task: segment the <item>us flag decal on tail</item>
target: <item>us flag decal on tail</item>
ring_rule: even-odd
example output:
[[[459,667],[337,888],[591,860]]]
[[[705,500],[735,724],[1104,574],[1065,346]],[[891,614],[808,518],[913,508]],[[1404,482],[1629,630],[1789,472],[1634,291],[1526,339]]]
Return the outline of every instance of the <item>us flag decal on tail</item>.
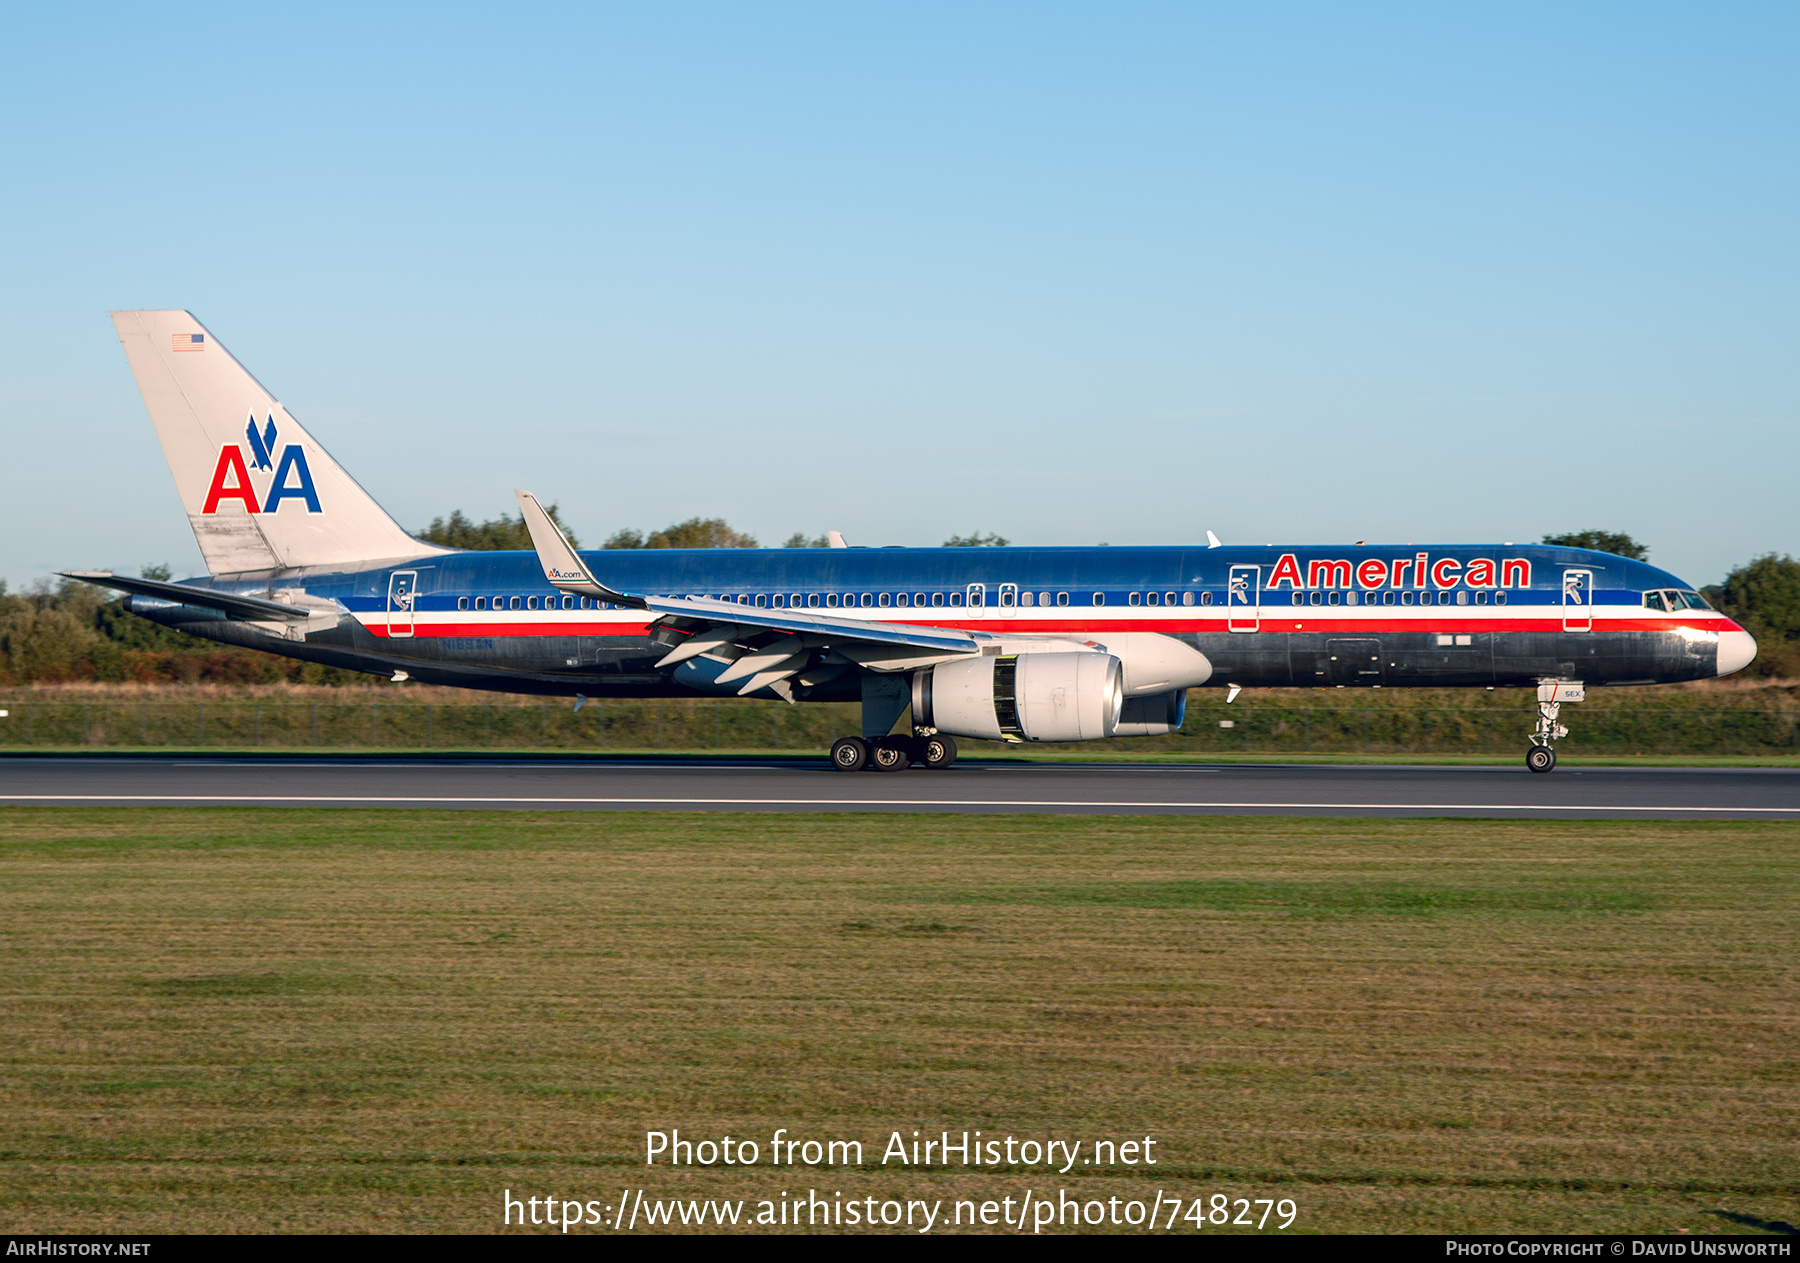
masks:
[[[199,352],[205,350],[205,335],[198,333],[193,334],[172,334],[172,352]]]

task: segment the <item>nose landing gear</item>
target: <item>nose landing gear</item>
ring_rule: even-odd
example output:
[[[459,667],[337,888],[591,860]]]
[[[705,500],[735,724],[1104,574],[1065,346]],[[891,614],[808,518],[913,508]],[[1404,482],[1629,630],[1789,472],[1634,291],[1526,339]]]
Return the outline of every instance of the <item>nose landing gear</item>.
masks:
[[[1531,747],[1526,756],[1527,768],[1534,773],[1547,773],[1556,766],[1557,759],[1552,743],[1568,735],[1569,729],[1558,722],[1561,705],[1566,702],[1579,702],[1585,699],[1585,689],[1581,682],[1557,680],[1540,680],[1538,687],[1537,724],[1530,735]]]

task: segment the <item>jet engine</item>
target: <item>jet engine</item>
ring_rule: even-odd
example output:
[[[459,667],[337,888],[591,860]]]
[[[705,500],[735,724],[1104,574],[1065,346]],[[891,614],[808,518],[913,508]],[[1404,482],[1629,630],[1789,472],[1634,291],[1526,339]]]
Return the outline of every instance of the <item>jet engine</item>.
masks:
[[[1186,688],[1152,695],[1128,698],[1125,702],[1113,735],[1120,737],[1150,736],[1165,735],[1178,730],[1184,721],[1187,696]]]
[[[986,656],[942,664],[913,674],[913,715],[915,725],[955,736],[992,740],[1079,741],[1113,737],[1125,699],[1121,663],[1115,656],[1096,652],[1044,652],[1005,656]]]

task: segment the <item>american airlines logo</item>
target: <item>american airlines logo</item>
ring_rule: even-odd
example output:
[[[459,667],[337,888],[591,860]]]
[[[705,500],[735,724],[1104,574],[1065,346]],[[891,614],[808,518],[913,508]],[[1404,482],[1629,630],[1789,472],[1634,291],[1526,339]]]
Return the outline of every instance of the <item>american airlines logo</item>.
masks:
[[[1425,589],[1428,580],[1436,588],[1451,588],[1460,584],[1479,589],[1531,587],[1531,562],[1525,558],[1500,559],[1479,558],[1466,561],[1445,557],[1433,561],[1428,553],[1420,552],[1411,557],[1388,560],[1370,557],[1356,562],[1346,559],[1310,560],[1303,575],[1295,553],[1284,553],[1270,572],[1269,588],[1284,584],[1293,589],[1318,589],[1351,588],[1354,573],[1355,585],[1367,589],[1412,587]]]
[[[260,429],[252,412],[247,423],[244,442],[221,447],[202,509],[202,515],[216,515],[222,503],[233,500],[241,502],[249,515],[276,513],[286,500],[300,500],[309,514],[323,512],[302,444],[292,442],[281,447],[277,456],[278,429],[271,414]],[[250,470],[271,471],[260,497]]]
[[[583,577],[579,571],[567,571],[551,566],[549,572],[549,576],[553,581],[558,579],[571,580],[578,580]]]

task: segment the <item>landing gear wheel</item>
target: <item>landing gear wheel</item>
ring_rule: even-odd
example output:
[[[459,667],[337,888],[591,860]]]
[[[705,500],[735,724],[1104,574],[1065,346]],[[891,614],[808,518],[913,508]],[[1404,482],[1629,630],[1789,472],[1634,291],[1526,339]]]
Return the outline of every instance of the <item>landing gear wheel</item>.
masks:
[[[854,772],[862,770],[869,762],[870,755],[869,746],[859,737],[843,737],[834,742],[830,751],[830,759],[834,770],[844,772]]]
[[[880,772],[901,772],[911,765],[912,759],[911,755],[902,739],[888,739],[871,744],[869,751],[869,763],[872,770]]]
[[[1535,773],[1546,773],[1552,770],[1556,764],[1556,754],[1550,746],[1534,745],[1527,754],[1526,761],[1529,770]]]
[[[919,760],[927,770],[937,770],[949,767],[957,759],[957,747],[953,738],[943,734],[935,734],[922,740]]]

